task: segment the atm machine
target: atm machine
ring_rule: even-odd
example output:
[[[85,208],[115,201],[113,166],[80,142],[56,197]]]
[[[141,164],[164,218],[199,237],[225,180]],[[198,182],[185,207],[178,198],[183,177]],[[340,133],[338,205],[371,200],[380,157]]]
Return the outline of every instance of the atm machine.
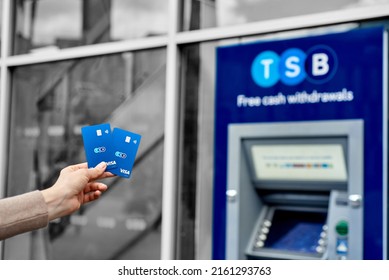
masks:
[[[251,123],[228,124],[228,151],[226,204],[226,259],[363,259],[363,165],[364,161],[363,120],[353,120]]]

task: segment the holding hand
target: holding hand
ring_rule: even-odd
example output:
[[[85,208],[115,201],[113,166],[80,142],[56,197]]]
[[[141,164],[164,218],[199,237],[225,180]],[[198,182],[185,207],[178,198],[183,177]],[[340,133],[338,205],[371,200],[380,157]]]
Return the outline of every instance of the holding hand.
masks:
[[[102,162],[94,168],[88,168],[87,163],[83,163],[69,166],[61,170],[60,176],[52,187],[41,191],[48,208],[49,221],[67,215],[68,215],[76,211],[84,204],[97,199],[101,196],[102,192],[106,191],[108,187],[105,184],[94,181],[96,180],[115,176],[109,172],[104,172],[107,166],[105,162]]]

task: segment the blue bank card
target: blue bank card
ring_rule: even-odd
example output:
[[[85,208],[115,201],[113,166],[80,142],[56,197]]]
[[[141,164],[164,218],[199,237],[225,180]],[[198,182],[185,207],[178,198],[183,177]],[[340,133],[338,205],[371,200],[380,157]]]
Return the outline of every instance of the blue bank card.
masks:
[[[109,123],[102,124],[82,127],[81,129],[84,145],[84,147],[89,168],[94,167],[104,160],[107,164],[106,170],[110,170],[116,167],[116,165],[112,143],[112,135],[110,125]]]
[[[114,174],[125,178],[129,178],[132,172],[133,165],[135,161],[135,159],[141,139],[141,135],[118,128],[114,128],[113,132],[112,132],[114,153],[116,164],[116,168],[109,171]]]

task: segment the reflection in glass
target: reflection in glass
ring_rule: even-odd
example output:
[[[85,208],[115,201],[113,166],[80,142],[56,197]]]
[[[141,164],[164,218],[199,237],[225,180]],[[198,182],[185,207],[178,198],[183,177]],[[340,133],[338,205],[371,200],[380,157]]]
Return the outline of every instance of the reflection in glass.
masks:
[[[110,188],[99,201],[84,207],[76,214],[51,223],[43,238],[46,242],[39,242],[33,238],[32,246],[43,243],[45,259],[156,259],[160,258],[160,229],[162,194],[162,177],[164,122],[165,49],[157,49],[152,51],[144,51],[19,67],[13,69],[13,81],[9,167],[8,176],[8,195],[14,195],[38,188],[46,188],[54,183],[61,169],[67,165],[85,161],[85,156],[80,130],[81,126],[108,122],[112,127],[118,127],[141,134],[142,138],[132,176],[129,180],[118,177],[106,180]],[[18,258],[16,249],[10,250],[16,241],[9,239],[6,244],[10,252],[9,258]],[[30,255],[23,258],[39,258],[33,249]],[[28,251],[30,247],[21,249]]]
[[[182,15],[183,15],[182,28],[183,31],[202,29],[212,27],[219,27],[235,25],[259,21],[311,14],[323,12],[342,10],[359,7],[371,6],[385,4],[389,3],[389,0],[332,0],[322,1],[300,0],[207,0],[184,0]]]
[[[93,44],[167,34],[167,6],[164,1],[152,0],[70,0],[63,1],[59,0],[16,0],[15,5],[15,25],[14,54],[20,54],[45,50],[52,50]]]
[[[212,211],[213,165],[214,143],[213,139],[214,131],[214,109],[215,49],[217,42],[197,44],[187,45],[182,49],[182,79],[181,83],[182,109],[182,128],[180,133],[182,141],[180,155],[180,175],[178,213],[179,213],[177,246],[178,259],[206,259],[211,257],[197,248],[211,246]]]

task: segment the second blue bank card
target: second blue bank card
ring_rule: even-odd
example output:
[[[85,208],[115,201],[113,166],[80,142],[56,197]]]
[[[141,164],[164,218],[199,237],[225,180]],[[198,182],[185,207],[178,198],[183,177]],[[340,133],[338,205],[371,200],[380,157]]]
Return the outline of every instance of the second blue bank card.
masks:
[[[135,159],[141,139],[141,135],[128,131],[118,128],[114,128],[112,135],[115,159],[116,163],[116,167],[109,171],[114,174],[125,178],[129,178],[131,174],[133,165],[135,161]]]

